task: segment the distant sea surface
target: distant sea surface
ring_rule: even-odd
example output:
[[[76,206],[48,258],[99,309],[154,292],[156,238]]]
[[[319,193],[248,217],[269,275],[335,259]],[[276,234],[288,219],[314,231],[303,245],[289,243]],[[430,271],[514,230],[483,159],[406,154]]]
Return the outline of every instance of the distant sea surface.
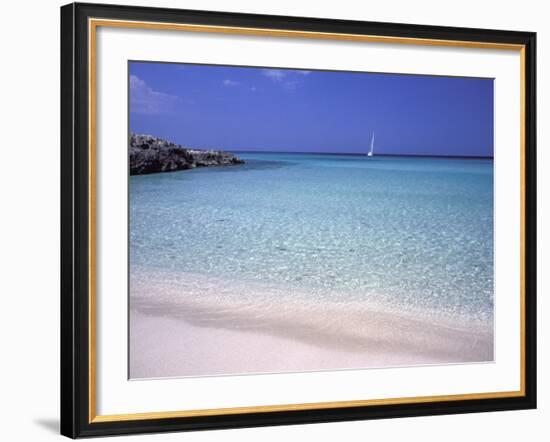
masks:
[[[140,278],[163,280],[168,275],[200,275],[201,282],[213,278],[243,287],[260,285],[271,289],[241,293],[233,296],[274,298],[257,300],[264,305],[277,305],[298,298],[309,304],[340,305],[365,303],[421,320],[446,321],[460,329],[477,325],[492,329],[493,310],[493,159],[470,159],[308,154],[260,153],[236,152],[247,164],[130,177],[130,286],[140,284]],[[199,283],[194,289],[197,293],[182,293],[182,296],[219,296],[220,305],[231,301],[211,289],[203,292]]]

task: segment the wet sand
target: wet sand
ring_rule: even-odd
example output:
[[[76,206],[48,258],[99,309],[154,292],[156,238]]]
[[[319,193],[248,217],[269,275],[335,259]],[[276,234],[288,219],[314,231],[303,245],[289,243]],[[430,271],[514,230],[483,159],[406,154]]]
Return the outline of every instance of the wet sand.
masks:
[[[492,330],[478,324],[459,327],[446,319],[428,321],[393,312],[383,311],[380,306],[363,303],[306,302],[297,292],[294,301],[277,301],[277,292],[257,284],[214,280],[198,275],[188,275],[176,280],[159,282],[153,278],[142,278],[138,281],[133,281],[130,302],[130,378],[145,378],[220,375],[371,368],[415,365],[493,361],[493,341]],[[263,289],[269,293],[259,293]]]

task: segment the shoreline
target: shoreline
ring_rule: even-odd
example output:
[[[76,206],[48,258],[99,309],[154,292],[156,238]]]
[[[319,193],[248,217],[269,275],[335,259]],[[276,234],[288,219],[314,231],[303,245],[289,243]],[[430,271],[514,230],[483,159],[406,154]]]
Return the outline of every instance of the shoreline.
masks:
[[[279,299],[260,284],[223,281],[201,275],[182,274],[176,283],[144,276],[132,279],[130,302],[130,378],[197,376],[394,367],[420,365],[477,362],[489,362],[493,360],[493,329],[478,325],[457,327],[448,321],[433,322],[385,311],[380,307],[365,302],[333,303],[321,300],[310,302]]]

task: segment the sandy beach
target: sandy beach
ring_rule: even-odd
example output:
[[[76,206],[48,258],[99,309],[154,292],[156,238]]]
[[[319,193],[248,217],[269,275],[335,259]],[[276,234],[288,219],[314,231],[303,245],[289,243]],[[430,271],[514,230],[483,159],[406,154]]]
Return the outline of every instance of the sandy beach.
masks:
[[[224,281],[193,274],[181,274],[171,280],[165,276],[161,282],[155,274],[133,280],[130,308],[130,378],[146,378],[350,369],[430,364],[491,361],[493,357],[492,331],[480,325],[458,326],[447,319],[420,320],[406,315],[382,310],[382,306],[351,303],[305,301],[298,293],[293,293],[295,301],[276,302],[283,296],[283,289],[248,282]]]

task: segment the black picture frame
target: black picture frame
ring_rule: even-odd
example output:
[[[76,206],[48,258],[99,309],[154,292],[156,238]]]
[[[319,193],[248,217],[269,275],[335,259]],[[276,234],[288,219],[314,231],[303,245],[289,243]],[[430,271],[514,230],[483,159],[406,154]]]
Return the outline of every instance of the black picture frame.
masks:
[[[74,3],[61,7],[61,434],[72,438],[124,434],[231,428],[433,415],[536,408],[536,33],[523,32],[339,20],[156,8]],[[524,294],[524,394],[520,396],[372,405],[367,406],[293,410],[210,416],[153,418],[101,422],[90,419],[90,341],[90,246],[88,234],[91,220],[89,211],[90,189],[88,176],[90,163],[88,148],[89,132],[89,39],[88,18],[95,18],[166,23],[177,23],[344,34],[367,35],[422,39],[519,45],[523,46],[524,56],[524,233],[524,269],[522,282]]]

